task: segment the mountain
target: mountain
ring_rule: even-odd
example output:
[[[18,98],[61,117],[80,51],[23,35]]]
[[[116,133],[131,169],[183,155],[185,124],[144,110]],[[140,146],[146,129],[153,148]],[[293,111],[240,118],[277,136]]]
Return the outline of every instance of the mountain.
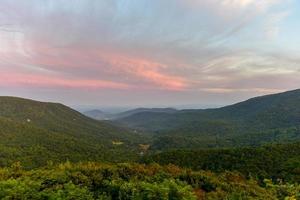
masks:
[[[112,114],[109,114],[104,112],[100,110],[94,109],[96,110],[91,110],[83,112],[84,115],[93,119],[98,120],[107,120],[111,118],[112,116]]]
[[[148,133],[155,133],[154,141],[152,145],[153,149],[187,148],[218,147],[256,145],[272,142],[294,141],[300,139],[300,90],[295,90],[282,93],[253,98],[246,101],[229,106],[215,109],[191,110],[180,110],[172,113],[154,112],[142,112],[135,114],[116,120],[115,123],[130,127]]]
[[[93,119],[100,120],[114,120],[131,116],[136,114],[145,112],[163,113],[173,113],[177,111],[176,109],[170,108],[136,108],[138,109],[134,109],[122,112],[116,113],[106,113],[100,110],[94,109],[96,110],[91,110],[83,112],[82,112],[84,115],[89,117]]]
[[[173,108],[136,108],[138,109],[134,109],[119,113],[114,115],[113,118],[114,119],[119,119],[129,117],[137,114],[144,113],[173,113],[177,112],[177,110]]]
[[[140,136],[127,129],[117,127],[108,123],[98,121],[91,119],[68,107],[61,104],[40,102],[31,100],[13,97],[0,97],[0,165],[5,166],[16,161],[22,161],[25,166],[32,167],[42,165],[49,161],[53,161],[58,162],[67,160],[74,161],[96,160],[107,161],[119,161],[131,159],[138,155],[139,145],[142,140]]]

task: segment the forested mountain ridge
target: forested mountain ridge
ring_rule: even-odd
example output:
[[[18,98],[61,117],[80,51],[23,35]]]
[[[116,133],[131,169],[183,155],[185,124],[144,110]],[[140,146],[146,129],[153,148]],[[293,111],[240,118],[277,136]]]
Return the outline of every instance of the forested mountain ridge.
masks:
[[[95,120],[91,119],[72,109],[62,104],[56,103],[47,103],[14,97],[0,97],[0,116],[21,122],[25,122],[30,123],[45,129],[53,131],[62,131],[65,133],[69,133],[81,135],[82,134],[87,135],[89,132],[95,135],[111,137],[111,136],[115,136],[120,138],[128,136],[128,132],[104,122],[99,122]],[[120,133],[121,131],[125,131],[121,134]]]
[[[116,123],[140,130],[146,133],[155,133],[156,142],[152,145],[154,149],[200,147],[213,147],[232,146],[259,145],[264,143],[282,141],[291,141],[300,139],[300,90],[295,90],[282,93],[253,98],[246,101],[229,106],[215,109],[191,110],[181,110],[174,113],[162,113],[144,112],[133,115],[117,120]]]
[[[103,161],[126,160],[138,156],[139,148],[142,138],[137,134],[127,129],[114,126],[108,123],[98,121],[91,119],[68,107],[61,104],[40,102],[36,101],[13,97],[0,97],[0,147],[2,156],[0,158],[0,165],[5,166],[16,161],[21,161],[28,167],[44,165],[49,161],[55,161],[60,162],[68,160],[74,161],[95,160]],[[120,145],[113,145],[116,141]]]

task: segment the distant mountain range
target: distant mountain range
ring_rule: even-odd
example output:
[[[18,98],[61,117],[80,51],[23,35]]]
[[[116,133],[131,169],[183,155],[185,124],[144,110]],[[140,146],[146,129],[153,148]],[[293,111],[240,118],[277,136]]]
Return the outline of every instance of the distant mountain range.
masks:
[[[210,147],[247,146],[259,145],[265,143],[273,142],[292,141],[300,139],[300,90],[295,90],[278,94],[262,96],[250,99],[246,101],[229,106],[215,109],[180,110],[172,112],[151,112],[147,111],[139,112],[115,120],[115,123],[141,131],[146,134],[149,133],[154,134],[152,148],[162,150],[172,148],[199,148]]]
[[[135,114],[142,113],[142,112],[161,113],[175,113],[177,110],[173,108],[136,108],[138,109],[134,109],[123,112],[117,113],[111,114],[113,113],[107,113],[100,110],[90,110],[82,113],[85,115],[93,119],[100,120],[107,120],[111,119],[114,120],[131,116]]]
[[[16,161],[21,161],[26,166],[39,166],[45,164],[49,160],[60,162],[65,160],[76,161],[96,160],[105,161],[127,160],[139,155],[139,144],[142,139],[140,136],[125,128],[120,128],[105,122],[93,120],[70,108],[61,104],[53,103],[47,103],[12,97],[0,97],[0,166],[5,166]],[[121,145],[113,145],[117,143]]]
[[[96,109],[92,110],[91,110],[83,112],[82,113],[86,116],[96,120],[108,120],[112,118],[113,114],[103,112],[103,111]]]
[[[43,165],[49,161],[59,162],[67,160],[74,161],[119,161],[136,160],[142,153],[162,151],[173,149],[190,149],[256,146],[268,143],[281,143],[293,141],[300,141],[300,89],[283,93],[258,97],[229,106],[213,109],[202,109],[178,110],[171,108],[142,108],[131,110],[117,114],[110,115],[98,110],[89,111],[84,115],[62,104],[41,102],[13,97],[0,97],[0,166],[6,166],[16,161],[20,161],[26,166],[34,167]],[[99,120],[90,119],[91,117]]]

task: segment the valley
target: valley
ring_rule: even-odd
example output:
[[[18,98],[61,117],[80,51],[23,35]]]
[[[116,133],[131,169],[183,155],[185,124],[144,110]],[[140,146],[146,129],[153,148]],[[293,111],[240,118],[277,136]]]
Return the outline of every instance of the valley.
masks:
[[[12,199],[70,198],[81,199],[220,199],[275,199],[298,198],[300,189],[300,120],[300,89],[283,93],[258,97],[233,105],[215,109],[194,110],[156,109],[137,109],[124,112],[109,120],[98,120],[90,118],[62,104],[43,102],[14,97],[0,97],[0,198],[8,197]]]
[[[153,150],[158,150],[182,148],[188,148],[192,149],[199,148],[231,147],[258,146],[263,144],[281,142],[289,142],[299,140],[300,136],[300,90],[295,90],[282,93],[253,98],[236,104],[215,109],[191,110],[179,110],[173,113],[144,111],[122,118],[116,119],[114,122],[123,126],[132,128],[153,136],[154,140],[152,146]]]

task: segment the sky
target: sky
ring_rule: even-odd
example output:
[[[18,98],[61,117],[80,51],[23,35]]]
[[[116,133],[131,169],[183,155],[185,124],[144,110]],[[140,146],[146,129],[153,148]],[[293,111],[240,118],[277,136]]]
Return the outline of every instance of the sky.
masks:
[[[300,88],[300,0],[146,0],[25,0],[0,0],[0,96],[17,96],[45,101],[61,102],[70,105],[119,106],[166,106],[189,105],[227,105],[256,96]]]

